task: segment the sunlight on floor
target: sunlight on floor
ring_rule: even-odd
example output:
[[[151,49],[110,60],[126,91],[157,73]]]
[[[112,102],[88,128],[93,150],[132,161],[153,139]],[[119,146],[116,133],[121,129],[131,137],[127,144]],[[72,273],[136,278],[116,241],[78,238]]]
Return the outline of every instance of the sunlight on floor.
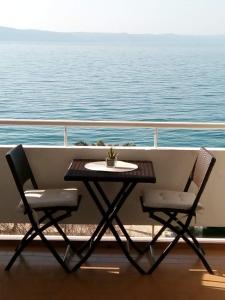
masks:
[[[120,274],[120,268],[118,267],[108,267],[92,266],[81,266],[80,269],[87,270],[98,270],[107,271],[107,273],[116,274]]]
[[[197,268],[199,269],[196,268],[194,269],[189,269],[190,272],[205,272],[206,270],[202,268]]]
[[[214,288],[222,290],[225,290],[225,278],[224,276],[220,276],[208,274],[204,274],[202,277],[202,285],[208,287]]]

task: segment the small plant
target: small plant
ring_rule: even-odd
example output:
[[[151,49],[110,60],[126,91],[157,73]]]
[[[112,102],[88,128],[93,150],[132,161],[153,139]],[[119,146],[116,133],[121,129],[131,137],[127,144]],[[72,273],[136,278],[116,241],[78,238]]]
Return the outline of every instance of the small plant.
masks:
[[[109,167],[115,167],[116,162],[117,158],[117,153],[112,147],[108,150],[106,160],[106,166]]]
[[[97,146],[105,146],[105,145],[104,141],[100,140],[97,140],[95,144]]]
[[[114,151],[112,147],[111,147],[108,152],[108,158],[113,160],[116,159],[117,155],[117,153],[115,150]]]
[[[89,144],[84,141],[81,140],[77,142],[74,144],[77,146],[89,146],[87,145]]]

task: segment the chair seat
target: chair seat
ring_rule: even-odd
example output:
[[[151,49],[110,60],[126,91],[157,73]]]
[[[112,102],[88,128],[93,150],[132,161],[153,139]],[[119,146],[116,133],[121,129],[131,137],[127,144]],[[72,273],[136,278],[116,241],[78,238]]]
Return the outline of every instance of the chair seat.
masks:
[[[193,193],[189,192],[183,192],[167,190],[163,190],[145,189],[143,195],[143,207],[146,209],[165,209],[186,210],[190,209],[196,197],[197,196]],[[202,208],[202,206],[199,202],[198,207],[198,209]]]
[[[39,189],[29,190],[25,191],[25,195],[29,204],[31,208],[36,209],[46,208],[50,207],[54,208],[61,207],[72,207],[76,208],[78,204],[78,190],[75,188],[68,188],[66,189],[55,189],[37,190]],[[24,206],[22,200],[21,200],[19,204],[19,208],[23,210]]]

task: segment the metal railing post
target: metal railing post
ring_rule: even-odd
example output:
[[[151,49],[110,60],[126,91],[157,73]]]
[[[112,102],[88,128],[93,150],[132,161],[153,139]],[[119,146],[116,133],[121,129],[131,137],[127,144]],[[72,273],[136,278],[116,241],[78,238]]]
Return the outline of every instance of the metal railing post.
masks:
[[[158,144],[158,129],[156,126],[154,129],[154,147],[157,148]]]
[[[64,130],[64,146],[67,147],[68,143],[67,131],[67,127],[65,125]]]

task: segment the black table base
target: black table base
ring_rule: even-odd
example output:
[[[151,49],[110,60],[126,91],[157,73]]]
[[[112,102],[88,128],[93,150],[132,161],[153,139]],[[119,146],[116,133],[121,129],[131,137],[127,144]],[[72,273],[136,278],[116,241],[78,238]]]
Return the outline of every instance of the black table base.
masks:
[[[137,259],[143,252],[131,238],[128,233],[118,215],[119,211],[138,183],[155,183],[156,180],[153,166],[151,161],[138,161],[132,162],[138,164],[138,169],[127,172],[118,172],[92,171],[85,168],[86,163],[90,162],[90,160],[79,160],[75,159],[72,162],[64,178],[67,181],[82,181],[94,202],[101,215],[100,221],[91,237],[79,250],[79,257],[81,257],[77,263],[73,266],[72,271],[79,269],[82,264],[86,262],[97,246],[107,229],[110,229],[122,251],[131,264],[142,274],[146,274],[146,273],[137,262]],[[117,182],[122,184],[114,199],[109,199],[102,186],[102,182]],[[122,240],[116,229],[115,225],[117,225],[122,232],[125,238],[125,240],[136,252],[138,254],[136,260],[132,257],[125,244]]]

